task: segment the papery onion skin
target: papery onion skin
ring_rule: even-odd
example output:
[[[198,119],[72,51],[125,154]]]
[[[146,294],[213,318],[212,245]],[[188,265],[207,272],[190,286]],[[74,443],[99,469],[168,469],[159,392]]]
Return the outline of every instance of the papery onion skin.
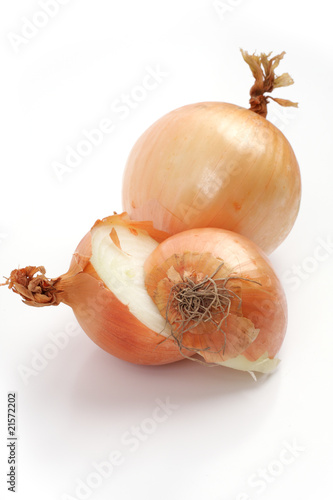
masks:
[[[174,234],[188,229],[202,227],[216,227],[230,230],[247,236],[268,254],[278,247],[287,236],[294,225],[299,210],[301,194],[301,183],[299,167],[293,149],[282,132],[266,119],[254,112],[232,104],[217,102],[202,102],[181,107],[163,116],[143,133],[132,149],[127,162],[123,182],[123,207],[134,220],[152,220],[155,227],[170,234]]]
[[[71,307],[80,325],[87,335],[101,348],[111,354],[121,359],[135,364],[152,365],[158,365],[170,363],[183,359],[173,341],[164,338],[154,332],[141,323],[129,310],[127,306],[121,303],[111,291],[106,287],[90,262],[85,256],[91,257],[91,231],[80,242],[74,254],[69,272],[71,278],[68,283],[63,280],[62,285],[66,284],[62,300]],[[95,223],[94,227],[112,222],[130,227],[134,230],[143,229],[157,241],[161,241],[167,236],[156,230],[150,223],[130,221],[126,214],[122,214],[109,217]],[[77,266],[82,264],[82,272],[77,272]],[[74,271],[75,277],[71,277]]]
[[[121,303],[110,290],[105,287],[96,273],[92,265],[88,263],[83,272],[76,275],[70,285],[66,286],[66,293],[68,297],[68,304],[72,309],[80,325],[87,335],[102,349],[116,357],[135,364],[152,365],[166,364],[183,359],[178,349],[171,340],[165,339],[145,326],[129,311],[127,306]],[[82,303],[82,296],[85,297]]]
[[[101,279],[90,262],[92,251],[90,230],[80,242],[73,256],[68,272],[54,280],[45,280],[46,285],[52,283],[52,296],[49,303],[46,301],[48,297],[39,294],[29,297],[29,291],[25,292],[20,286],[20,291],[15,290],[15,270],[12,274],[12,281],[8,280],[6,284],[23,297],[28,305],[38,306],[57,305],[62,302],[71,307],[80,325],[87,335],[100,347],[109,353],[121,359],[135,364],[152,365],[158,365],[175,362],[184,358],[174,342],[156,333],[141,323],[129,310],[128,306],[121,303]],[[168,235],[154,229],[151,223],[130,221],[126,213],[112,216],[96,222],[92,229],[97,226],[112,223],[126,226],[134,233],[139,230],[145,231],[159,243]],[[24,269],[19,270],[23,275]]]
[[[219,277],[237,276],[243,279],[238,282],[241,289],[241,316],[252,322],[259,332],[255,340],[240,354],[253,363],[265,355],[272,360],[279,351],[285,336],[287,325],[287,304],[283,289],[268,259],[259,247],[245,237],[226,230],[211,228],[189,230],[170,237],[160,244],[145,261],[146,285],[147,291],[156,303],[156,294],[162,279],[167,280],[169,275],[170,263],[173,259],[173,272],[191,271],[191,263],[185,269],[183,256],[190,254],[190,260],[197,254],[202,256],[201,262],[196,262],[195,272],[201,271],[205,274],[210,274],[214,269],[211,264],[207,264],[209,255],[223,261],[224,265],[219,272]],[[200,338],[200,324],[191,336],[191,331],[186,334],[185,347],[191,344],[203,350],[202,355],[207,361],[212,362],[229,361],[220,354],[211,354],[210,351],[216,350],[216,335],[209,337],[205,330],[205,324],[202,324],[202,336],[204,340]],[[236,314],[239,302],[235,297],[233,308]],[[228,343],[228,332],[226,342]]]

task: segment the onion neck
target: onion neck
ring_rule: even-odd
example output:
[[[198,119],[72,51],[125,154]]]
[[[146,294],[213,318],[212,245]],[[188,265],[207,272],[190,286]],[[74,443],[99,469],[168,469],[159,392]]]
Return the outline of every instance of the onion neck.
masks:
[[[241,49],[241,52],[244,60],[249,66],[255,79],[255,83],[250,90],[250,110],[266,118],[267,114],[267,106],[270,98],[282,106],[289,107],[289,106],[298,107],[298,104],[285,99],[275,98],[264,95],[271,92],[277,87],[285,87],[293,84],[294,82],[288,73],[285,73],[279,76],[275,76],[275,70],[284,56],[285,52],[270,58],[271,53],[267,54],[262,53],[259,55],[251,54]]]
[[[45,268],[42,266],[37,267],[31,266],[27,266],[27,267],[14,270],[11,272],[10,276],[3,285],[7,285],[9,289],[11,289],[22,297],[24,303],[31,306],[40,307],[54,305],[59,305],[61,301],[61,291],[58,287],[61,278],[54,279],[50,279],[45,276]]]

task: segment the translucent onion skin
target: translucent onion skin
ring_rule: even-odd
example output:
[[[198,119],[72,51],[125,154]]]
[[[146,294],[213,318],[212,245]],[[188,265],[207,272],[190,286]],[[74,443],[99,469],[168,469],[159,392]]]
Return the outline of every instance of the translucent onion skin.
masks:
[[[133,220],[151,220],[156,228],[171,234],[198,227],[214,227],[226,229],[247,236],[268,254],[278,247],[290,232],[298,214],[301,195],[301,184],[299,166],[291,146],[282,132],[266,119],[254,112],[232,104],[216,102],[204,102],[181,107],[165,115],[144,132],[134,146],[128,158],[123,181],[123,208]]]
[[[229,316],[223,325],[226,335],[226,348],[221,351],[221,344],[218,340],[218,332],[206,327],[206,323],[202,323],[193,330],[185,334],[182,340],[183,346],[190,346],[201,350],[201,354],[206,361],[215,363],[232,361],[232,356],[241,355],[253,363],[263,358],[269,367],[260,371],[272,371],[275,367],[274,362],[285,336],[287,325],[287,304],[283,289],[268,259],[259,247],[245,237],[226,230],[210,228],[189,230],[170,237],[161,243],[151,254],[145,262],[146,289],[164,316],[167,299],[170,311],[170,300],[167,294],[163,297],[163,288],[176,272],[183,276],[184,271],[211,275],[216,269],[216,263],[211,257],[219,259],[225,263],[214,277],[221,279],[231,276],[242,279],[228,282],[230,286],[236,285],[238,298],[234,297]],[[249,342],[241,338],[244,332],[252,329],[246,325],[246,321],[253,324],[254,328],[260,330],[254,340]],[[173,273],[169,273],[171,264]],[[199,260],[195,257],[199,254]]]

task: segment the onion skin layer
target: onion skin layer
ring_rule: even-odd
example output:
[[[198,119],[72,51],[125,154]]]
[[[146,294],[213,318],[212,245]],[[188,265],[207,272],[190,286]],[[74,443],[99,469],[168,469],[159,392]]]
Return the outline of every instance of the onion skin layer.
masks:
[[[128,307],[120,302],[111,291],[104,286],[99,277],[95,273],[93,266],[89,262],[83,272],[75,276],[70,285],[66,287],[66,291],[69,295],[68,303],[71,307],[81,327],[94,343],[113,356],[132,363],[147,365],[159,365],[169,363],[183,359],[173,341],[165,339],[142,324],[134,315],[129,312]]]
[[[145,262],[146,286],[148,292],[154,300],[158,284],[162,278],[168,276],[168,270],[164,265],[174,256],[174,267],[176,271],[182,273],[184,269],[182,256],[188,252],[202,254],[202,264],[196,265],[196,271],[204,270],[204,274],[211,274],[213,267],[207,273],[207,254],[223,260],[224,265],[216,276],[225,277],[231,275],[246,279],[240,282],[242,316],[250,320],[256,329],[260,330],[256,338],[241,354],[246,357],[248,361],[255,362],[266,353],[269,359],[273,359],[279,351],[285,336],[287,325],[287,304],[283,289],[268,259],[259,247],[245,237],[226,230],[210,228],[202,228],[189,230],[170,237],[159,245],[152,253]],[[214,351],[214,346],[208,336],[204,342],[200,341],[200,335],[189,332],[186,338],[187,345],[193,344],[204,350],[210,344],[210,348]],[[202,356],[209,362],[225,361],[222,356],[203,351]],[[205,326],[203,322],[202,330],[205,335]],[[257,284],[246,280],[251,280],[261,283]],[[189,266],[186,270],[191,270]]]
[[[184,106],[165,115],[146,130],[133,147],[128,159],[123,180],[123,208],[133,220],[151,220],[156,228],[171,234],[198,227],[214,227],[226,229],[247,236],[268,254],[280,245],[292,229],[299,210],[301,191],[300,171],[295,155],[287,139],[271,122],[254,112],[232,104],[216,102],[204,102]]]
[[[117,298],[105,285],[96,272],[89,260],[91,256],[91,231],[80,242],[73,256],[69,271],[62,276],[58,286],[62,291],[60,299],[71,307],[80,325],[87,335],[101,348],[111,354],[121,359],[135,364],[152,365],[158,365],[170,363],[184,359],[174,342],[154,332],[144,325],[129,311],[128,307],[120,302]],[[112,216],[96,222],[95,227],[99,224],[108,224],[112,222],[130,227],[134,230],[143,228],[152,237],[158,241],[162,241],[167,235],[155,230],[150,223],[130,221],[126,214]]]

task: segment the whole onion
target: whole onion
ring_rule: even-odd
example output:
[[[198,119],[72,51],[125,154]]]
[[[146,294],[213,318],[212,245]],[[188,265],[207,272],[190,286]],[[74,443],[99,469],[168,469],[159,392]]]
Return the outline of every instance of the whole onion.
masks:
[[[218,227],[245,235],[269,254],[286,238],[294,224],[299,210],[301,194],[301,184],[299,167],[292,147],[282,132],[266,119],[268,96],[264,95],[275,88],[289,85],[294,82],[287,73],[277,77],[274,71],[285,53],[269,58],[270,54],[252,55],[242,51],[243,57],[249,65],[256,80],[250,92],[251,109],[247,110],[237,105],[220,102],[204,102],[183,106],[165,115],[147,129],[135,144],[128,158],[123,181],[123,208],[134,220],[152,220],[156,228],[174,234],[191,228],[204,227]],[[290,101],[274,98],[281,106],[298,106]]]

